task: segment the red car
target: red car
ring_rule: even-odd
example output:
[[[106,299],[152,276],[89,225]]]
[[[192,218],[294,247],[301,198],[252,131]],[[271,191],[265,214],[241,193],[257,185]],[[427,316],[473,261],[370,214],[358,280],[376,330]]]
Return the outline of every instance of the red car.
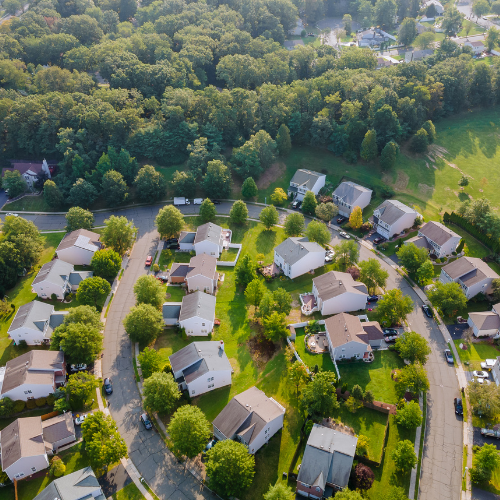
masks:
[[[145,263],[146,266],[151,266],[152,262],[152,256],[148,256]]]

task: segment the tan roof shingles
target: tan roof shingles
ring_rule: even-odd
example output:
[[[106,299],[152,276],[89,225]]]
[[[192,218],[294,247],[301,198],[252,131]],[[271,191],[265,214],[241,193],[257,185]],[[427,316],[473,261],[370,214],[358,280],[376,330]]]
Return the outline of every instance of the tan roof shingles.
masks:
[[[313,279],[313,282],[318,292],[318,296],[324,301],[340,295],[346,292],[358,293],[363,294],[367,294],[366,286],[360,282],[356,282],[349,273],[345,273],[336,271],[331,271]]]
[[[358,337],[358,334],[364,334],[360,319],[347,313],[341,313],[330,317],[325,320],[325,326],[333,348],[338,347],[352,341],[365,343]]]
[[[442,224],[438,222],[434,221],[430,221],[422,226],[419,231],[424,236],[438,245],[441,246],[449,240],[454,237],[460,238],[460,236],[456,233]]]
[[[90,243],[99,248],[101,247],[99,240],[100,236],[99,234],[85,229],[80,229],[67,233],[63,238],[55,251],[63,250],[74,246],[80,236],[88,238]]]
[[[500,328],[500,319],[498,315],[490,311],[485,312],[473,312],[469,314],[469,316],[476,327],[480,330],[491,330]]]
[[[44,441],[48,450],[52,450],[54,443],[75,435],[75,429],[71,412],[67,412],[67,413],[48,419],[42,422],[43,436]]]

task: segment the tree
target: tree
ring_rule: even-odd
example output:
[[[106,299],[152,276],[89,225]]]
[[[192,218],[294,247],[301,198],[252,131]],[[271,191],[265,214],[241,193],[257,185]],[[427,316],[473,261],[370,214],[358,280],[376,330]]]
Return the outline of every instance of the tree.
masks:
[[[401,398],[408,391],[415,395],[418,395],[423,392],[427,392],[429,389],[429,383],[425,369],[419,363],[415,363],[406,366],[397,373],[396,392]]]
[[[343,26],[347,36],[350,36],[352,29],[352,16],[349,14],[345,14],[342,20]]]
[[[257,185],[252,177],[247,177],[249,178],[246,178],[242,185],[241,192],[242,196],[247,199],[253,198],[257,195],[258,191]]]
[[[91,212],[80,207],[71,207],[65,216],[66,220],[66,231],[70,232],[79,229],[86,229],[90,230],[94,223],[94,216]]]
[[[349,240],[345,240],[334,246],[333,249],[335,253],[335,261],[344,272],[348,267],[352,266],[358,262],[359,258],[359,250],[358,246],[355,241]]]
[[[209,486],[220,495],[225,498],[233,496],[238,496],[246,490],[251,485],[254,474],[255,459],[244,444],[231,440],[225,440],[219,442],[207,452],[206,471],[209,478]]]
[[[408,273],[412,274],[416,273],[422,264],[428,260],[428,252],[426,248],[421,248],[417,247],[414,243],[405,243],[400,247],[396,253],[401,263],[407,271]]]
[[[151,347],[146,347],[138,356],[138,360],[140,365],[143,377],[145,379],[149,378],[153,373],[162,371],[161,370],[162,359],[158,351]]]
[[[382,150],[380,160],[380,164],[384,171],[388,171],[394,167],[396,162],[397,156],[399,152],[399,147],[396,142],[392,141],[388,141]]]
[[[48,205],[52,208],[57,208],[63,205],[64,201],[64,197],[55,182],[51,180],[46,180],[43,187],[43,195],[44,199]]]
[[[431,261],[428,259],[417,269],[417,280],[420,286],[424,286],[432,282],[434,275],[434,267]]]
[[[397,289],[391,289],[385,293],[381,300],[378,302],[377,311],[377,315],[380,322],[389,326],[399,324],[406,319],[406,317],[413,309],[413,304],[411,297],[403,295],[401,290]]]
[[[136,298],[138,304],[149,304],[159,310],[164,302],[164,290],[161,282],[152,275],[143,275],[139,277],[134,285],[134,291]]]
[[[140,201],[147,202],[154,202],[162,199],[166,194],[166,182],[164,177],[151,165],[146,165],[140,169],[134,181],[136,188],[136,194]]]
[[[110,248],[106,248],[95,252],[90,263],[95,276],[98,276],[107,280],[108,281],[113,281],[121,268],[122,260],[119,254]]]
[[[163,317],[161,312],[153,306],[149,304],[140,304],[135,307],[131,308],[129,314],[125,317],[124,322],[125,329],[133,342],[138,342],[142,345],[148,345],[156,339],[163,329]]]
[[[436,136],[437,135],[435,127],[432,121],[431,120],[427,120],[427,121],[423,123],[422,128],[427,132],[429,144],[431,144],[435,142]]]
[[[372,125],[373,128],[376,132],[377,144],[380,149],[391,140],[397,141],[402,133],[402,129],[397,114],[390,105],[385,104],[377,110],[373,116]]]
[[[450,7],[445,10],[443,20],[441,24],[441,28],[447,37],[452,37],[456,35],[460,29],[462,22],[463,15],[461,14],[455,6]]]
[[[466,175],[462,175],[461,179],[460,179],[459,183],[458,183],[462,190],[463,190],[463,188],[469,185],[469,180],[467,176]]]
[[[106,199],[109,206],[114,207],[124,202],[128,196],[128,188],[122,174],[114,170],[109,170],[104,175],[102,183],[102,190],[106,195]]]
[[[76,206],[81,206],[86,208],[92,204],[98,196],[98,192],[96,188],[89,182],[81,178],[79,178],[73,185],[69,192],[68,204]]]
[[[274,206],[270,205],[262,210],[259,217],[261,221],[268,231],[272,226],[276,225],[279,221],[279,216],[278,212]]]
[[[299,387],[307,383],[309,376],[306,367],[299,361],[297,360],[293,363],[292,363],[288,369],[288,377],[291,382],[296,388],[296,394],[298,398],[298,393]]]
[[[496,301],[500,300],[500,280],[498,277],[497,279],[493,279],[491,285],[491,293],[495,301]]]
[[[375,476],[371,468],[359,462],[354,469],[355,479],[355,484],[356,488],[363,490],[367,490],[371,488],[375,478]]]
[[[291,150],[292,146],[289,128],[285,124],[281,124],[276,137],[276,143],[279,155],[279,156],[284,157],[288,156]]]
[[[405,427],[410,429],[415,428],[421,425],[422,421],[422,412],[418,403],[418,402],[412,400],[404,404],[403,408],[398,408],[396,418],[397,423]]]
[[[197,184],[196,179],[192,173],[183,171],[176,171],[173,176],[172,181],[172,188],[175,196],[179,196],[188,198],[192,198],[196,194]]]
[[[478,18],[479,18],[486,14],[490,11],[490,5],[487,0],[477,0],[473,3],[472,7],[472,11],[474,15]]]
[[[395,0],[377,0],[374,11],[375,19],[377,25],[385,26],[388,28],[392,28],[394,24],[395,16],[396,18],[397,6]]]
[[[165,414],[170,413],[181,396],[177,383],[171,373],[159,372],[155,372],[148,378],[144,380],[143,387],[144,403],[146,407],[153,411]]]
[[[422,153],[426,152],[429,144],[428,134],[425,129],[421,128],[414,135],[411,140],[410,147],[411,151],[415,153]]]
[[[282,188],[276,188],[270,197],[273,204],[279,206],[280,206],[286,201],[287,201],[288,197],[287,195]]]
[[[367,450],[370,442],[369,438],[363,435],[359,435],[356,447],[356,454],[363,456],[367,455]]]
[[[286,315],[290,314],[292,307],[292,298],[291,294],[287,292],[284,288],[280,287],[273,291],[273,299],[274,303],[273,306],[273,310]]]
[[[66,394],[68,395],[72,409],[76,410],[83,409],[86,403],[93,393],[95,397],[95,389],[101,384],[92,374],[82,371],[69,376],[66,386]]]
[[[177,236],[184,226],[184,216],[174,205],[167,205],[160,209],[155,219],[155,225],[156,225],[161,238],[171,238]]]
[[[55,456],[51,459],[50,475],[51,474],[57,478],[63,476],[66,470],[66,467],[64,463],[59,457]]]
[[[335,500],[363,500],[363,497],[356,491],[352,491],[347,488],[346,488],[341,491],[336,492],[335,496]]]
[[[80,283],[76,293],[76,297],[80,304],[98,306],[98,302],[103,301],[107,297],[111,290],[111,287],[108,281],[98,276],[94,276],[85,279]]]
[[[429,298],[433,306],[441,311],[445,315],[451,318],[460,311],[466,308],[467,303],[467,299],[461,287],[458,283],[452,282],[444,284],[438,281],[429,293]]]
[[[430,48],[433,43],[435,39],[435,35],[434,32],[430,31],[426,31],[417,36],[415,40],[414,41],[414,46],[418,48],[418,49],[425,50]]]
[[[304,230],[305,222],[304,217],[302,214],[295,212],[296,213],[291,213],[286,217],[284,225],[285,232],[287,236],[299,236]]]
[[[208,163],[207,170],[202,182],[203,188],[208,195],[219,198],[228,198],[230,195],[232,187],[232,180],[230,172],[227,166],[223,164],[221,160],[214,160],[209,162]]]
[[[374,258],[371,258],[366,261],[359,262],[360,275],[359,278],[367,287],[369,294],[375,294],[377,287],[385,288],[387,278],[389,277],[389,273],[381,267],[380,261]]]
[[[235,267],[236,282],[240,287],[246,288],[249,283],[254,280],[257,276],[255,270],[255,264],[247,253],[244,256],[239,259]]]
[[[8,192],[10,198],[14,198],[22,194],[27,191],[28,187],[26,181],[21,175],[19,171],[15,170],[6,170],[3,177],[2,181],[2,185]]]
[[[179,408],[173,415],[168,426],[167,430],[173,445],[174,450],[179,454],[191,459],[195,457],[202,452],[212,433],[212,427],[202,410],[195,406],[185,405]]]
[[[493,50],[498,43],[500,39],[500,33],[495,27],[491,27],[488,31],[488,33],[486,39],[485,39],[488,50],[490,52]]]
[[[327,203],[322,203],[317,206],[315,210],[316,217],[317,217],[326,222],[330,222],[334,216],[338,214],[338,207],[334,203],[330,202],[325,202]]]
[[[246,287],[245,292],[245,297],[248,303],[252,305],[257,309],[263,297],[267,290],[262,280],[255,277]]]
[[[362,210],[359,206],[355,206],[352,211],[349,218],[349,223],[351,227],[355,230],[359,229],[362,226],[363,222],[362,214]]]
[[[406,359],[413,363],[418,362],[423,365],[427,363],[428,356],[431,352],[431,349],[427,340],[416,332],[411,331],[409,332],[404,332],[397,338],[395,346],[402,359]]]
[[[100,320],[100,314],[95,307],[86,305],[82,305],[70,309],[64,317],[63,324],[68,325],[72,323],[80,323],[90,327],[102,330],[103,326]],[[52,337],[51,342],[51,348],[54,341]],[[58,350],[58,346],[56,348],[52,350]]]
[[[6,13],[12,16],[15,16],[17,12],[18,11],[22,9],[22,5],[20,1],[21,0],[4,0],[2,5],[5,10]]]
[[[66,358],[70,360],[73,364],[84,363],[90,365],[99,355],[103,349],[103,335],[99,328],[79,322],[73,323],[64,323],[55,329],[52,335],[51,350],[60,350],[64,351]]]
[[[500,16],[500,1],[496,0],[498,1],[494,1],[491,6],[491,11],[498,16]]]
[[[473,410],[474,414],[482,417],[486,419],[490,419],[496,416],[500,413],[500,388],[494,384],[480,384],[476,381],[469,383],[468,388],[469,400]]]
[[[473,467],[471,471],[471,480],[476,483],[483,482],[487,482],[490,480],[493,470],[500,466],[500,456],[498,450],[494,444],[490,444],[484,443],[473,456]]]
[[[418,34],[416,20],[412,18],[405,18],[401,24],[398,37],[398,41],[406,47],[412,44]]]
[[[339,406],[335,390],[335,385],[336,377],[334,373],[329,371],[321,371],[316,374],[311,382],[303,388],[301,396],[300,405],[305,414],[314,416],[316,418],[326,417],[332,414]]]
[[[307,191],[305,195],[304,196],[302,203],[302,211],[307,214],[314,214],[317,203],[316,197],[312,191]]]
[[[268,490],[263,496],[264,500],[294,500],[296,496],[295,492],[283,482],[278,481],[274,486],[270,485]]]
[[[216,208],[214,204],[209,198],[205,198],[200,206],[199,215],[202,221],[206,223],[212,220],[216,217],[217,213]]]
[[[305,233],[307,238],[311,242],[316,242],[321,245],[324,246],[331,241],[332,237],[325,223],[313,220],[307,225]]]
[[[413,443],[409,440],[398,441],[395,448],[391,453],[391,457],[395,464],[395,468],[399,471],[406,472],[414,468],[417,463],[417,459],[416,455],[414,451],[414,447]]]
[[[234,202],[234,203],[230,211],[230,218],[231,222],[238,224],[243,224],[247,220],[248,216],[248,210],[246,204],[242,200],[238,200]]]
[[[277,342],[287,337],[288,333],[288,329],[286,327],[286,316],[284,313],[280,313],[274,310],[269,316],[263,318],[262,322],[264,327],[264,336],[269,340],[273,342]]]
[[[132,222],[129,222],[127,218],[123,216],[116,216],[112,215],[104,221],[105,226],[101,233],[101,240],[106,246],[111,248],[121,256],[123,256],[126,251],[131,248],[136,235],[137,230]]]
[[[376,159],[378,154],[378,148],[376,138],[376,133],[373,129],[367,131],[362,142],[361,146],[361,150],[360,157],[366,161],[371,161]]]

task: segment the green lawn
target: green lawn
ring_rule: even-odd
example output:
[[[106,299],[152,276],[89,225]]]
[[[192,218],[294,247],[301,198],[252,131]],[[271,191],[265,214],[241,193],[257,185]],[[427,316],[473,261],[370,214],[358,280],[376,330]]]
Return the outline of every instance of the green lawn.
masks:
[[[459,37],[471,36],[481,34],[488,30],[482,27],[471,21],[466,20],[463,24],[463,29],[456,35]],[[465,27],[468,25],[472,25],[472,27],[468,35],[467,35]]]
[[[236,248],[227,248],[229,249],[224,249],[219,259],[221,261],[234,262],[238,253],[239,250]]]
[[[401,359],[394,351],[385,350],[375,352],[375,361],[371,363],[364,363],[360,362],[350,363],[342,363],[338,364],[341,377],[341,383],[347,383],[350,391],[354,385],[359,384],[363,390],[369,390],[373,393],[375,400],[391,404],[395,404],[399,401],[396,395],[394,382],[391,378],[391,371],[395,369],[403,367],[403,363]]]
[[[462,363],[467,362],[469,363],[469,370],[475,370],[480,369],[480,362],[486,359],[494,359],[500,355],[500,349],[493,345],[486,343],[473,343],[469,345],[467,350],[460,349],[459,346],[462,341],[460,340],[453,340]]]
[[[42,194],[37,196],[27,196],[18,200],[8,203],[4,206],[2,210],[15,212],[16,211],[43,212],[52,212],[57,210],[47,205]]]
[[[304,328],[296,328],[296,339],[294,343],[295,348],[297,352],[306,365],[308,365],[311,370],[313,370],[316,364],[322,370],[335,372],[335,368],[332,361],[329,353],[319,354],[312,354],[308,352],[305,348],[305,332]]]
[[[170,297],[166,298],[167,303],[168,302],[181,302],[184,296],[186,295],[185,288],[184,288],[180,286],[174,286],[170,285],[165,287],[166,289],[166,293],[170,294]]]
[[[142,500],[144,497],[134,483],[130,483],[122,489],[120,490],[111,497],[114,500]]]
[[[183,252],[167,249],[163,249],[160,255],[159,262],[160,269],[164,270],[170,267],[172,263],[176,262],[179,263],[189,263],[192,256],[189,252]]]
[[[397,252],[396,246],[398,245],[399,239],[395,240],[397,241],[388,242],[388,249],[384,250],[378,246],[377,245],[377,250],[379,251],[386,256],[390,256]],[[412,231],[406,237],[402,238],[404,242],[405,241],[417,235],[419,231]]]

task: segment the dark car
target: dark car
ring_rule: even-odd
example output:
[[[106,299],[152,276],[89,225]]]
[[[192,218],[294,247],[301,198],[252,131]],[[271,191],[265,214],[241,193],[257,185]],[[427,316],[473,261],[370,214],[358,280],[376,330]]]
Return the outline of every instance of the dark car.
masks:
[[[384,336],[391,336],[398,335],[398,331],[396,329],[388,328],[389,329],[384,329],[383,332]]]
[[[378,237],[373,240],[376,245],[377,243],[377,245],[386,241],[387,240],[383,237]]]
[[[446,360],[448,363],[453,364],[454,362],[454,360],[450,350],[449,349],[445,349],[444,352]]]
[[[143,424],[147,430],[151,430],[152,428],[152,424],[147,414],[146,413],[142,413],[144,414],[141,414],[140,419]]]
[[[107,395],[109,395],[113,393],[113,388],[111,382],[112,381],[108,378],[105,378],[104,381],[104,390]]]
[[[178,243],[178,239],[176,238],[170,238],[166,240],[166,244],[168,245],[169,244],[176,244]]]
[[[432,318],[433,317],[432,312],[429,306],[425,305],[422,305],[422,310],[424,313],[428,318]]]
[[[295,200],[292,204],[292,208],[295,209],[301,208],[300,207],[302,203],[301,201],[297,200]]]
[[[340,224],[342,224],[346,219],[345,217],[341,216],[340,215],[337,219],[337,223]]]
[[[177,243],[166,243],[165,247],[168,249],[180,250],[180,245]]]
[[[215,199],[211,199],[211,202],[215,205],[217,205],[221,203],[220,201]]]
[[[377,295],[372,295],[367,297],[367,302],[377,302],[379,300],[379,296]]]
[[[454,398],[455,413],[459,415],[463,415],[463,408],[462,399],[460,398]]]

